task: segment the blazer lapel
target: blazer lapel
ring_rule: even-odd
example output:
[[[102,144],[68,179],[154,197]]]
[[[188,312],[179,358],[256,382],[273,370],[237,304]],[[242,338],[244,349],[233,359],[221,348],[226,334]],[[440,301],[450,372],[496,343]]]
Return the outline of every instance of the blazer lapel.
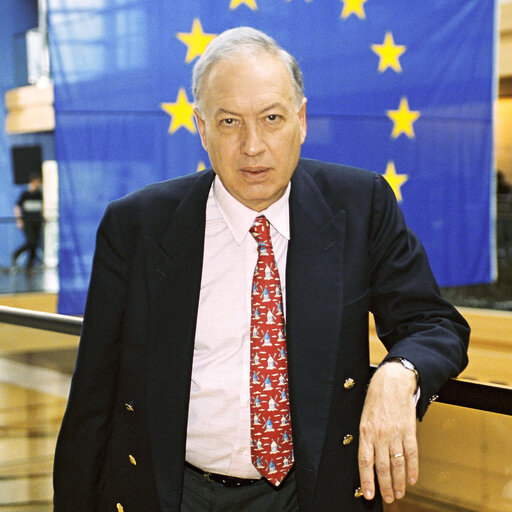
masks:
[[[314,181],[304,169],[302,160],[292,179],[290,202],[291,239],[288,250],[286,278],[288,360],[291,409],[294,443],[297,464],[316,468],[319,462],[326,431],[339,347],[341,321],[343,252],[345,233],[345,211],[332,212]]]
[[[204,243],[206,202],[214,175],[212,171],[203,171],[197,182],[191,183],[191,188],[174,212],[170,212],[169,227],[157,240],[147,237],[145,241],[147,283],[149,291],[149,339],[151,343],[148,372],[148,405],[153,462],[161,503],[172,511],[176,505],[181,488],[192,361],[201,279]]]

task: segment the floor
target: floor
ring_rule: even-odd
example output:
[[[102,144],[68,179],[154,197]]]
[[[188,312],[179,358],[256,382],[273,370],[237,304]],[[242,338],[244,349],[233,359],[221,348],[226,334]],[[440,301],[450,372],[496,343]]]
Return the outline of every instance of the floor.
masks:
[[[66,402],[76,350],[76,340],[69,336],[59,339],[59,345],[49,342],[48,333],[0,324],[0,512],[52,512],[52,468],[55,443]],[[0,268],[0,305],[55,312],[55,294],[58,289],[57,270],[36,267],[29,274],[20,268]]]
[[[45,268],[41,266],[36,266],[28,273],[23,267],[4,267],[0,266],[0,294],[28,293],[39,292],[47,292],[58,293],[58,273],[56,268]]]
[[[65,367],[57,371],[52,368],[54,362],[62,358],[63,362],[74,358],[74,350],[53,350],[47,353],[43,350],[38,353],[15,354],[11,355],[3,353],[0,357],[0,511],[46,512],[52,509],[52,488],[51,477],[54,447],[57,434],[66,403],[67,394],[69,389],[70,375]]]

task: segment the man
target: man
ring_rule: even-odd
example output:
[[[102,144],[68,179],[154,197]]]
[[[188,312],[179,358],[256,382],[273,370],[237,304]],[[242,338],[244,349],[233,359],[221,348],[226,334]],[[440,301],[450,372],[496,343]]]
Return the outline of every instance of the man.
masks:
[[[465,368],[469,328],[460,315],[440,297],[421,245],[406,227],[390,188],[379,174],[299,158],[306,133],[306,107],[301,76],[295,60],[266,35],[251,28],[237,28],[218,35],[195,65],[193,83],[198,128],[213,169],[148,187],[110,205],[99,228],[81,342],[68,405],[57,446],[55,462],[55,511],[308,512],[382,510],[381,495],[387,503],[404,495],[407,480],[413,485],[419,476],[414,418],[422,417],[439,386]],[[379,334],[390,352],[369,383],[368,311],[374,312]]]
[[[12,265],[15,266],[18,258],[23,252],[28,251],[28,256],[25,267],[29,271],[33,266],[40,238],[41,228],[43,220],[43,198],[41,188],[41,177],[37,174],[31,174],[29,178],[29,183],[27,189],[23,191],[14,207],[14,214],[16,219],[17,227],[23,230],[25,238],[25,243],[18,248],[12,255]]]

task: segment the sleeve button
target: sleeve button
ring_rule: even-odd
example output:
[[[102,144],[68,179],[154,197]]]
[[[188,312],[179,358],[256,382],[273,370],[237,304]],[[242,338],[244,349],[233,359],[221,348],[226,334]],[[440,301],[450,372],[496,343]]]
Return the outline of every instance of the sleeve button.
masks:
[[[359,487],[355,490],[354,495],[354,497],[357,498],[359,498],[363,496],[363,492],[361,487]]]

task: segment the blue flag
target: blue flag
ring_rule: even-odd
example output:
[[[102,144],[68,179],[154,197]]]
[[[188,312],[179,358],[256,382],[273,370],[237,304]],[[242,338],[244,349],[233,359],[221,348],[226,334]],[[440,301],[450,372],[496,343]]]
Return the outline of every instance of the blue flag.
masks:
[[[308,115],[308,135],[301,155],[370,169],[384,175],[392,187],[408,223],[424,243],[436,278],[442,287],[490,282],[495,276],[493,197],[493,129],[495,5],[493,1],[467,0],[463,2],[411,0],[234,0],[170,2],[165,0],[49,0],[50,45],[55,84],[56,148],[60,174],[60,283],[59,312],[71,314],[83,313],[97,226],[108,202],[152,182],[192,172],[209,166],[192,118],[191,68],[213,37],[228,28],[245,25],[263,30],[296,57],[304,73]]]

